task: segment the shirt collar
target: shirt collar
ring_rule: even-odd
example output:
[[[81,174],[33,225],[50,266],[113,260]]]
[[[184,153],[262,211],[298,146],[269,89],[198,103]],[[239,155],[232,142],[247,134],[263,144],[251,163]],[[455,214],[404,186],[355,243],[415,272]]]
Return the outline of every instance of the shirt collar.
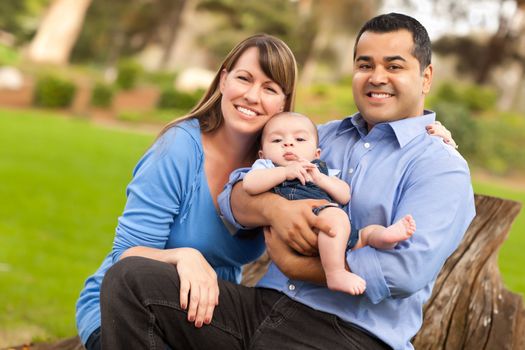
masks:
[[[435,112],[429,110],[425,110],[421,116],[407,118],[387,123],[392,129],[396,137],[401,148],[403,147],[419,135],[426,132],[426,126],[434,122],[436,117]]]
[[[359,112],[354,114],[343,119],[337,130],[337,135],[339,135],[355,128],[359,133],[361,138],[364,138],[368,132],[367,133],[367,128],[366,123],[363,118]]]
[[[408,143],[417,136],[425,132],[426,132],[426,126],[434,122],[436,117],[435,112],[429,110],[425,110],[422,116],[407,118],[391,122],[378,124],[376,127],[380,127],[383,131],[388,124],[395,135],[400,147],[404,147]],[[364,138],[368,133],[366,123],[360,113],[358,112],[342,120],[342,121],[337,130],[337,135],[341,134],[355,128],[358,132],[361,138]]]

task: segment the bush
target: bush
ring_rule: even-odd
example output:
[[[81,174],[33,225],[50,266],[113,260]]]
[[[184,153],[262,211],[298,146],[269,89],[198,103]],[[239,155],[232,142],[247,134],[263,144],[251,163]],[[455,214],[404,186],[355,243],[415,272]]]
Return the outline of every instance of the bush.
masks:
[[[496,91],[490,88],[474,85],[458,85],[457,83],[445,82],[438,88],[436,92],[429,100],[434,104],[441,102],[459,104],[463,105],[471,111],[476,112],[494,109],[497,101],[497,96]]]
[[[479,145],[476,151],[477,161],[490,171],[500,174],[508,173],[513,170],[521,171],[525,170],[525,140],[522,135],[525,135],[525,120],[522,115],[501,112],[481,119],[480,124],[482,125]]]
[[[204,91],[198,90],[192,93],[182,92],[172,88],[170,88],[162,91],[161,95],[158,102],[158,108],[163,109],[175,109],[188,110],[195,106],[202,96]]]
[[[111,106],[112,101],[113,99],[114,93],[113,89],[109,86],[105,84],[101,83],[97,83],[94,87],[92,92],[91,101],[91,105],[95,107],[100,107],[105,108]]]
[[[465,102],[471,111],[477,111],[490,110],[495,108],[497,100],[497,96],[496,92],[492,89],[487,87],[482,87],[475,85],[470,85],[465,88],[463,92],[463,97]]]
[[[49,76],[41,77],[35,86],[34,102],[38,106],[54,108],[61,107],[66,107],[70,106],[76,90],[76,86],[71,82],[62,79],[57,77]]]
[[[176,79],[176,74],[169,72],[144,72],[144,81],[152,84],[162,89],[168,89],[172,87],[173,83]]]
[[[118,64],[117,70],[117,74],[116,85],[120,88],[124,90],[129,90],[135,87],[138,79],[142,71],[142,67],[138,64],[132,61],[123,61]]]
[[[446,128],[451,132],[454,139],[459,146],[461,154],[468,159],[474,158],[480,137],[478,124],[466,106],[458,103],[451,103],[443,101],[440,101],[431,108],[436,112],[437,120],[443,123]]]

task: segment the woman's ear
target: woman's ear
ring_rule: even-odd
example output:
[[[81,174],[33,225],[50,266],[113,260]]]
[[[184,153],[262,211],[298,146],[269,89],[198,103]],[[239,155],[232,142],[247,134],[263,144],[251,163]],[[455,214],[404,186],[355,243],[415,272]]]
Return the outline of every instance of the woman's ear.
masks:
[[[228,73],[226,69],[222,69],[221,73],[220,74],[220,78],[219,89],[222,94],[224,89],[225,83]]]

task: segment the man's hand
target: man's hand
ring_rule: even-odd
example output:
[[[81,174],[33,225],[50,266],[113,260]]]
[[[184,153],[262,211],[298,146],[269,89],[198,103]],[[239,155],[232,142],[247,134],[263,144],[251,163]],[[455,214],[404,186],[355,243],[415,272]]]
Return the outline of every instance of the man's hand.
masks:
[[[327,200],[315,200],[308,199],[304,200],[285,201],[278,207],[274,207],[270,215],[267,216],[270,218],[270,225],[281,240],[298,253],[307,256],[317,255],[318,251],[317,246],[317,230],[320,230],[332,236],[329,223],[315,215],[312,211],[313,208],[327,204]]]
[[[325,285],[326,281],[324,272],[319,257],[308,257],[299,255],[293,250],[274,233],[271,227],[264,227],[265,241],[268,254],[271,259],[276,265],[288,278],[306,281],[316,283],[321,285]]]

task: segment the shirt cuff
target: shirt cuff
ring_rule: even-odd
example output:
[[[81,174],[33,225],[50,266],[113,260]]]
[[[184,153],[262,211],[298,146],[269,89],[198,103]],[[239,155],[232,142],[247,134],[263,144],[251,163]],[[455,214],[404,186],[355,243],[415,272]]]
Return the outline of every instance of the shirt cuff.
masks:
[[[352,272],[366,280],[366,289],[365,294],[373,304],[377,304],[386,298],[390,296],[390,291],[386,283],[386,281],[378,259],[377,253],[375,249],[371,247],[365,247],[352,251],[347,251],[347,262]]]
[[[246,227],[240,224],[236,221],[232,211],[231,204],[230,202],[232,189],[237,182],[242,181],[246,174],[251,168],[240,168],[231,173],[229,181],[225,186],[223,190],[218,197],[218,203],[221,214],[221,218],[232,235],[236,234],[238,230],[248,230],[252,227]]]

